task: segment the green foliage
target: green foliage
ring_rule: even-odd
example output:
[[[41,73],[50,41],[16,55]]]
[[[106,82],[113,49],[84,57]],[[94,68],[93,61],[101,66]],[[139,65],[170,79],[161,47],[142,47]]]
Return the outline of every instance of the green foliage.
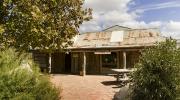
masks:
[[[49,85],[49,80],[47,78],[43,78],[36,86],[36,89],[32,92],[37,95],[34,97],[38,100],[59,100],[60,98],[59,99],[57,94],[59,94],[59,90],[58,92],[57,89],[52,86],[54,85],[50,84]]]
[[[82,7],[84,2],[84,0],[1,0],[0,3],[0,25],[2,25],[5,27],[5,31],[0,36],[1,42],[0,40],[1,45],[7,46],[8,47],[12,47],[12,46],[16,48],[25,50],[34,49],[45,50],[49,52],[54,50],[66,48],[68,46],[72,44],[72,37],[73,37],[78,34],[78,29],[81,24],[85,21],[87,21],[92,18],[91,17],[91,9],[85,9]]]
[[[3,26],[0,26],[0,33],[1,35],[4,31]]]
[[[137,72],[136,70],[133,74],[133,79],[134,81],[132,89],[132,100],[175,100],[178,98],[180,91],[179,93],[180,79],[180,50],[176,48],[176,41],[171,39],[167,39],[165,42],[157,43],[157,45],[153,47],[146,49],[142,52],[142,55],[140,59],[139,63],[136,64]]]
[[[17,100],[59,100],[59,92],[49,81],[48,77],[44,76],[40,76],[39,70],[37,66],[31,61],[27,55],[28,54],[20,53],[17,52],[13,49],[9,49],[0,52],[0,96],[0,100],[10,100],[8,99]]]

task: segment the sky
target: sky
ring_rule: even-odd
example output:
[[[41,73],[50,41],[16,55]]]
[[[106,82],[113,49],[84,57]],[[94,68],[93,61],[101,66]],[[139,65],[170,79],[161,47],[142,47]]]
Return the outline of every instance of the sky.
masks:
[[[80,27],[80,32],[83,33],[85,32],[100,31],[108,27],[110,27],[114,25],[118,25],[137,29],[144,28],[159,28],[162,36],[169,36],[180,39],[180,0],[85,0],[84,7],[85,8],[92,8],[93,10],[92,15],[93,19],[88,22],[84,22]]]

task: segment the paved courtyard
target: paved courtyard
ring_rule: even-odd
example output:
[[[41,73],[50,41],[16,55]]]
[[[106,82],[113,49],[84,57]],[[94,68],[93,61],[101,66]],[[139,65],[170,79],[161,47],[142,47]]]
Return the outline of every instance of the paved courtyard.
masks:
[[[94,75],[88,75],[84,77],[83,76],[73,75],[57,74],[59,75],[52,75],[51,80],[57,87],[61,87],[62,91],[61,96],[62,96],[62,100],[112,100],[115,93],[119,91],[120,88],[117,85],[116,79],[112,76]]]

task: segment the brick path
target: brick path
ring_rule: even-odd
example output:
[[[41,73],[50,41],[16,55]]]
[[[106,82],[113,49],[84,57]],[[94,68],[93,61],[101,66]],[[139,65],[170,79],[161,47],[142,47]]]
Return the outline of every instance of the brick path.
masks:
[[[84,77],[76,75],[65,75],[59,74],[61,75],[52,75],[51,80],[57,87],[61,87],[62,89],[61,97],[62,95],[62,100],[112,100],[113,97],[115,93],[119,91],[119,87],[118,87],[116,82],[114,81],[116,80],[114,77],[110,76],[92,75],[88,75]]]

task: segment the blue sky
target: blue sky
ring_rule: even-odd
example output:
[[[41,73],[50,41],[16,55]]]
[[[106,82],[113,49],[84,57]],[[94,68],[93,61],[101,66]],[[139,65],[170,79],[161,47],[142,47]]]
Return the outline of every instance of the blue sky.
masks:
[[[116,25],[126,26],[132,28],[159,28],[161,31],[162,35],[167,36],[171,36],[176,38],[180,38],[180,0],[85,0],[85,4],[84,7],[87,8],[92,8],[93,10],[93,18],[90,22],[86,22],[80,27],[80,31],[82,32],[95,31],[99,31],[103,29],[111,26]]]
[[[145,11],[141,14],[140,18],[139,18],[136,20],[143,21],[144,21],[148,23],[148,22],[157,21],[170,21],[168,20],[180,21],[180,12],[177,11],[180,11],[180,4],[180,0],[135,0],[131,2],[135,2],[134,3],[133,5],[129,5],[130,11],[134,11],[136,8],[136,10],[139,9],[145,9],[149,8],[149,10]],[[160,7],[162,6],[164,5],[164,7]],[[152,8],[154,7],[154,9],[150,9]],[[177,4],[178,2],[179,4]]]

